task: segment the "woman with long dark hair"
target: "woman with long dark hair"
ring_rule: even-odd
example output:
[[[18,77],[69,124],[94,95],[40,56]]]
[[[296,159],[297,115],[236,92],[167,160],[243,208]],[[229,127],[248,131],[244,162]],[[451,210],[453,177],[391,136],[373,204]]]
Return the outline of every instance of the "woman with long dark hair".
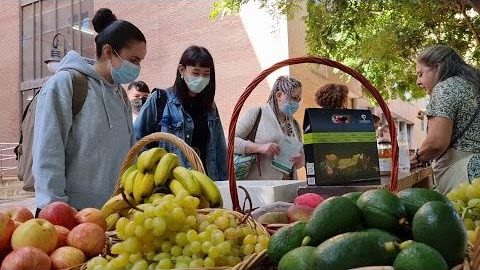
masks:
[[[208,174],[214,181],[225,180],[227,176],[226,167],[226,144],[222,126],[216,105],[214,101],[216,87],[215,80],[215,70],[212,56],[206,48],[198,46],[189,46],[182,55],[176,71],[176,78],[173,86],[165,90],[154,91],[138,115],[134,125],[137,140],[152,133],[160,131],[170,133],[182,139],[196,151],[200,156]],[[161,142],[160,146],[178,155],[186,166],[190,165],[180,150],[171,145]]]

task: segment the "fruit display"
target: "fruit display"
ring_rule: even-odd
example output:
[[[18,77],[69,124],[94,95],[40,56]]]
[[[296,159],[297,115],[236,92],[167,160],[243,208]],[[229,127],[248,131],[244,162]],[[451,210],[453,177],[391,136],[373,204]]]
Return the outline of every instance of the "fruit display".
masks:
[[[467,250],[466,230],[460,217],[446,197],[434,191],[420,188],[412,188],[400,192],[397,196],[384,189],[375,189],[360,193],[353,193],[329,198],[323,201],[316,207],[308,220],[290,224],[272,235],[267,250],[268,257],[277,265],[279,270],[309,269],[316,270],[344,270],[372,266],[394,266],[394,269],[405,270],[415,269],[430,270],[447,270],[463,263]]]
[[[203,173],[180,166],[180,161],[177,155],[170,153],[159,147],[155,147],[141,153],[138,157],[136,163],[131,166],[121,175],[120,182],[120,186],[122,193],[115,196],[108,200],[100,210],[106,220],[106,226],[108,230],[113,230],[117,221],[122,217],[128,215],[130,209],[142,203],[150,203],[160,196],[167,194],[172,194],[176,196],[185,196],[189,195],[197,197],[201,202],[199,208],[216,208],[221,207],[223,203],[220,191],[216,185],[208,176]]]
[[[86,262],[86,260],[102,253],[106,244],[105,234],[107,223],[99,209],[87,208],[78,212],[67,204],[63,202],[54,202],[43,208],[38,215],[43,218],[34,218],[33,214],[26,208],[17,207],[0,212],[0,270],[24,270],[28,269],[51,270],[66,269]]]
[[[253,226],[249,223],[244,223],[230,211],[223,209],[219,209],[202,212],[196,211],[201,202],[199,198],[184,193],[176,195],[171,194],[163,195],[157,195],[153,202],[144,203],[136,206],[141,210],[132,209],[127,217],[120,217],[116,223],[115,231],[120,241],[111,246],[110,250],[111,256],[92,258],[87,264],[87,269],[91,270],[108,269],[161,269],[233,266],[246,259],[255,252],[261,252],[267,248],[269,241],[269,236]]]
[[[477,237],[480,230],[480,178],[478,178],[471,181],[471,183],[465,182],[460,184],[454,189],[447,194],[448,199],[450,200],[454,207],[460,215],[467,229],[468,241],[470,245],[473,245]]]

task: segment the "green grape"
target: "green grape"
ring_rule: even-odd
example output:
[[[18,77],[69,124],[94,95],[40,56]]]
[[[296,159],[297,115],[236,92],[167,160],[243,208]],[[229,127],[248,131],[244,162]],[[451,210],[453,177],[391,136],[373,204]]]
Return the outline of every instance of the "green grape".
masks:
[[[187,264],[189,264],[192,260],[192,258],[188,256],[178,256],[176,259],[177,262],[181,262]]]
[[[188,257],[192,256],[193,252],[192,252],[190,244],[188,244],[184,246],[182,253],[184,256],[188,256]]]
[[[124,234],[126,225],[127,225],[129,221],[128,219],[124,217],[120,217],[117,222],[115,228],[117,232],[117,233],[121,233]]]
[[[185,214],[182,208],[180,207],[175,207],[171,212],[170,216],[172,217],[174,221],[179,222],[184,222],[185,218]]]
[[[464,218],[463,221],[465,226],[467,230],[475,230],[475,224],[473,220],[469,218]]]
[[[214,230],[216,231],[212,231],[212,235],[211,237],[212,241],[214,244],[218,244],[224,241],[225,239],[223,232],[219,230]]]
[[[172,247],[170,251],[170,254],[174,257],[180,256],[182,254],[183,250],[183,248],[181,246],[176,245],[172,246]]]
[[[237,228],[238,226],[238,222],[235,218],[231,218],[230,220],[229,218],[229,228]]]
[[[130,221],[126,224],[125,229],[125,231],[124,232],[126,237],[134,236],[135,234],[135,223],[134,221]]]
[[[188,268],[189,266],[189,264],[182,262],[178,262],[175,264],[175,268]]]
[[[172,247],[172,243],[169,241],[165,241],[161,244],[161,248],[163,252],[170,252],[170,251]]]
[[[156,269],[157,263],[152,263],[148,266],[148,270],[155,270]]]
[[[129,262],[131,263],[135,263],[140,260],[142,259],[142,254],[140,253],[136,253],[134,254],[130,254],[129,258]]]
[[[217,247],[222,255],[226,255],[230,253],[231,251],[232,246],[230,242],[226,241],[223,241],[217,245]]]
[[[231,251],[231,255],[233,256],[240,257],[242,255],[242,251],[241,251],[240,247],[236,246],[233,246]]]
[[[260,243],[264,246],[267,247],[270,239],[269,238],[269,237],[265,235],[262,235],[258,236],[258,243]]]
[[[215,224],[211,224],[206,227],[206,231],[210,231],[211,232],[215,230],[218,230],[218,228]]]
[[[175,199],[175,196],[172,194],[169,194],[165,195],[162,199],[164,200],[162,201],[171,202]]]
[[[196,219],[197,219],[197,223],[200,224],[205,221],[207,221],[209,224],[208,220],[208,216],[204,214],[197,214]]]
[[[240,263],[241,261],[241,259],[237,256],[229,256],[227,257],[228,265],[230,266],[234,266]]]
[[[166,259],[170,260],[171,256],[169,252],[162,252],[157,254],[156,254],[153,259],[153,261],[157,261],[159,262],[164,259]]]
[[[189,242],[198,241],[199,239],[199,237],[197,231],[193,230],[188,230],[186,234],[187,238]]]
[[[206,231],[207,228],[210,224],[211,223],[207,220],[205,220],[201,222],[198,228],[199,231],[202,232]]]
[[[258,253],[259,253],[267,248],[267,246],[265,246],[265,245],[261,243],[257,243],[256,245],[255,243],[255,252]]]
[[[173,264],[172,264],[170,259],[161,259],[158,263],[156,269],[162,270],[165,269],[171,269],[173,266]]]
[[[125,250],[125,246],[124,242],[119,242],[114,244],[113,244],[110,249],[111,253],[113,254],[120,255],[118,254],[124,253]]]
[[[222,216],[218,218],[215,222],[215,224],[219,229],[224,230],[228,228],[229,226],[229,220],[226,216]]]
[[[91,259],[87,262],[87,267],[88,269],[92,269],[96,266],[105,266],[108,262],[109,261],[100,256],[98,256]]]
[[[198,253],[202,251],[202,243],[199,241],[192,241],[190,244],[190,248],[193,254]]]
[[[204,260],[204,267],[215,267],[215,260],[209,257],[206,257]]]
[[[201,268],[204,266],[204,262],[203,259],[194,259],[196,260],[192,260],[189,265],[190,268]]]
[[[135,236],[139,238],[142,238],[147,232],[147,231],[143,225],[137,225],[135,228]]]
[[[147,205],[144,210],[144,214],[146,218],[151,218],[155,216],[155,208],[154,206],[150,204],[151,205]]]
[[[178,245],[183,247],[184,246],[188,243],[188,241],[186,233],[182,232],[178,233],[177,233],[175,237],[175,243]]]
[[[135,212],[133,216],[133,219],[136,224],[143,224],[145,220],[145,214],[142,212]]]
[[[206,241],[202,243],[202,251],[206,254],[207,254],[210,248],[211,247],[213,246],[211,242],[210,241]]]
[[[250,255],[254,252],[255,246],[254,248],[254,244],[245,244],[243,247],[242,251],[245,256]]]
[[[227,228],[224,232],[225,238],[228,240],[233,240],[237,239],[238,236],[239,238],[239,234],[236,229],[232,228]]]
[[[163,235],[167,226],[165,219],[162,217],[155,217],[153,220],[153,228],[154,226],[153,232],[154,236],[158,237],[159,236]]]
[[[132,270],[148,270],[148,263],[144,260],[142,260],[144,259],[140,260],[134,263],[134,264],[131,269]]]
[[[189,227],[194,227],[196,225],[197,221],[195,216],[194,215],[190,215],[186,217],[185,221],[186,225],[191,226]]]
[[[471,199],[480,198],[480,183],[477,183],[469,185],[465,188],[465,186],[461,184],[465,184],[466,183],[462,183],[458,186],[463,188],[461,189],[457,189],[457,191],[459,198],[463,198],[464,202],[466,200],[464,197]]]
[[[156,254],[154,250],[152,251],[145,252],[145,248],[144,250],[144,258],[145,258],[149,261],[153,261],[153,260],[157,254]]]
[[[219,256],[221,257],[215,258],[215,264],[219,267],[224,267],[229,265],[227,258],[228,257],[223,256]]]
[[[192,196],[188,196],[184,198],[183,197],[181,204],[182,207],[185,208],[189,208],[196,209],[198,206],[200,202],[201,201],[197,198]]]
[[[257,236],[252,234],[247,234],[249,235],[246,235],[243,241],[244,246],[246,244],[250,244],[254,245],[257,241]]]
[[[242,231],[243,236],[246,236],[250,234],[254,234],[254,230],[248,226],[243,227],[241,229],[241,233]]]
[[[220,255],[220,250],[215,246],[211,246],[208,250],[208,256],[211,258],[218,258]]]
[[[93,268],[93,270],[105,270],[107,265],[108,264],[104,265],[95,265]]]
[[[154,227],[153,224],[153,218],[149,217],[150,218],[146,218],[144,222],[144,227],[147,229],[152,229]]]
[[[129,237],[124,241],[125,249],[126,252],[132,254],[136,253],[141,252],[142,244],[140,240],[136,237]]]
[[[152,242],[147,242],[143,241],[144,244],[142,248],[143,252],[143,253],[147,254],[152,252],[155,253],[156,249]]]
[[[201,242],[203,242],[210,241],[211,237],[211,235],[210,231],[202,231],[204,232],[200,232],[198,236]]]
[[[119,268],[120,269],[126,267],[126,266],[129,262],[129,256],[126,254],[121,254],[111,260],[110,262],[115,268]]]

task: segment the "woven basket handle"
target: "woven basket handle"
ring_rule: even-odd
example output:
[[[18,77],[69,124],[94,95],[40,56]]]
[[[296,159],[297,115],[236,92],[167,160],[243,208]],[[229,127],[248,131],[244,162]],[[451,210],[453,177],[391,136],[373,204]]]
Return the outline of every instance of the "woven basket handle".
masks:
[[[392,148],[392,166],[391,181],[388,189],[393,192],[397,192],[398,166],[398,154],[397,133],[396,128],[389,109],[387,105],[375,87],[362,75],[351,68],[330,59],[314,57],[300,57],[285,60],[277,63],[265,70],[248,85],[244,92],[240,97],[233,111],[229,129],[228,143],[227,162],[229,177],[229,186],[231,197],[233,210],[237,211],[241,211],[238,195],[233,158],[234,152],[234,145],[236,126],[241,109],[249,96],[258,85],[270,74],[276,70],[285,66],[308,63],[321,64],[338,69],[348,74],[360,82],[372,95],[378,103],[384,113],[389,126]]]
[[[158,133],[153,133],[144,137],[135,144],[128,152],[124,159],[116,185],[115,194],[120,194],[120,178],[123,174],[135,161],[138,155],[141,153],[145,146],[153,142],[163,141],[170,143],[174,145],[181,150],[194,170],[201,171],[199,172],[205,173],[205,171],[201,160],[197,153],[186,143],[181,139],[171,134],[162,132],[156,132]]]

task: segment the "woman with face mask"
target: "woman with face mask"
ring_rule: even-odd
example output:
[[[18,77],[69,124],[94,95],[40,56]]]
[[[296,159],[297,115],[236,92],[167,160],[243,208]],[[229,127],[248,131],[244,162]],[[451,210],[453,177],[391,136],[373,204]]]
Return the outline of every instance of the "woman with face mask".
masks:
[[[258,154],[256,160],[259,164],[252,165],[246,178],[248,180],[286,180],[297,179],[296,169],[302,168],[306,162],[302,151],[290,158],[293,163],[293,167],[291,173],[287,174],[275,169],[271,165],[274,156],[280,153],[281,147],[277,144],[279,136],[284,135],[296,138],[300,143],[302,140],[302,132],[297,121],[293,117],[294,113],[298,110],[300,104],[302,93],[302,86],[300,82],[294,78],[289,76],[279,76],[275,82],[271,91],[267,104],[259,107],[255,107],[249,110],[238,120],[236,128],[235,149],[235,154]],[[254,127],[257,117],[260,116],[254,142],[246,139]]]
[[[420,53],[416,60],[417,84],[426,90],[431,97],[427,108],[428,126],[427,135],[420,148],[416,152],[411,161],[413,166],[431,160],[437,188],[441,193],[446,194],[462,182],[466,182],[480,176],[480,70],[466,63],[454,49],[444,45],[437,45],[426,49]]]
[[[89,207],[100,208],[113,193],[123,159],[134,141],[131,107],[124,89],[120,85],[130,83],[138,77],[140,70],[140,64],[146,54],[146,39],[138,28],[129,22],[117,19],[110,9],[101,9],[96,12],[92,22],[98,34],[95,39],[96,47],[96,60],[88,59],[71,50],[62,60],[58,70],[43,86],[38,97],[35,116],[35,127],[33,149],[33,173],[35,180],[35,199],[37,208],[41,208],[54,201],[64,201],[78,209]],[[87,78],[87,91],[84,103],[78,114],[72,115],[72,95],[73,91],[71,70],[77,71]]]
[[[138,140],[149,134],[160,131],[170,133],[182,139],[198,153],[209,176],[215,181],[226,180],[227,176],[226,167],[226,144],[221,121],[214,101],[215,93],[215,71],[213,59],[208,50],[203,47],[191,46],[184,51],[177,68],[175,81],[173,86],[165,90],[155,91],[149,97],[138,115],[134,124],[136,139]],[[164,147],[167,151],[176,153],[181,159],[183,165],[190,166],[186,158],[180,150],[174,146],[161,142],[159,147]],[[166,96],[166,104],[161,109],[159,100],[162,93]]]

